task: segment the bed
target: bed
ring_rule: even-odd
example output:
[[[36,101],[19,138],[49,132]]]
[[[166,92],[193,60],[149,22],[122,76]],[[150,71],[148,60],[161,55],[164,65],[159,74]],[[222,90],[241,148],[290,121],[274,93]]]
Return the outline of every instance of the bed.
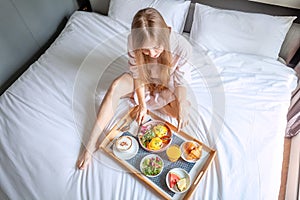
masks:
[[[60,34],[51,45],[0,97],[0,199],[160,199],[158,195],[129,173],[100,150],[94,154],[92,164],[85,170],[78,170],[75,165],[79,155],[87,141],[96,118],[97,111],[105,93],[113,79],[127,70],[127,36],[129,32],[127,18],[117,18],[123,15],[118,9],[120,5],[124,8],[126,1],[115,0],[115,10],[107,15],[94,12],[74,11]],[[152,5],[164,10],[168,7],[170,12],[165,14],[173,28],[191,42],[194,54],[190,61],[192,68],[192,80],[189,85],[189,94],[193,100],[190,125],[183,130],[217,150],[217,155],[191,199],[244,199],[278,199],[281,181],[284,140],[291,97],[297,86],[296,72],[277,59],[280,48],[286,33],[279,43],[274,46],[279,50],[274,52],[266,47],[262,47],[259,55],[260,50],[253,48],[251,53],[246,53],[242,48],[235,52],[211,42],[209,37],[204,44],[200,42],[206,33],[201,33],[196,24],[198,15],[187,14],[192,11],[201,15],[200,9],[215,13],[223,12],[218,9],[204,5],[196,6],[184,1],[173,2],[169,0]],[[121,99],[115,116],[108,125],[102,136],[102,138],[133,105],[128,99]],[[289,18],[279,22],[285,26],[284,30],[288,31],[294,20]],[[188,25],[181,22],[187,17],[195,23]],[[162,115],[167,120],[174,124],[175,120]],[[174,15],[171,11],[184,7]],[[287,200],[295,197],[288,193]],[[92,0],[91,5],[97,10]],[[190,25],[191,29],[187,34],[187,30]],[[214,47],[219,49],[211,49],[210,44]],[[239,48],[233,45],[229,48]]]

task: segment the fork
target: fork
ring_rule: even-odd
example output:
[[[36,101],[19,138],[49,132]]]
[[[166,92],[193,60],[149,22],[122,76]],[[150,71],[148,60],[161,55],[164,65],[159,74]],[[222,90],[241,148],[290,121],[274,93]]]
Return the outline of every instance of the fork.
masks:
[[[119,131],[124,132],[130,129],[131,125],[131,122],[122,127],[118,129]]]
[[[119,131],[124,132],[130,129],[131,123],[130,119],[129,121],[126,119],[124,119],[122,123],[117,129]]]

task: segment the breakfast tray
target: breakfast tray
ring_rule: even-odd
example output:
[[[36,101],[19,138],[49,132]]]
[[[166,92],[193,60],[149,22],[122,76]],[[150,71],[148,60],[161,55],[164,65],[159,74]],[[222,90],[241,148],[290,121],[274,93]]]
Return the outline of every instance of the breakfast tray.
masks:
[[[134,157],[127,160],[123,160],[116,156],[113,152],[113,146],[116,138],[122,135],[128,135],[137,138],[135,134],[128,131],[129,130],[124,130],[124,127],[129,125],[134,121],[135,117],[133,113],[135,113],[133,108],[114,126],[101,143],[99,147],[101,149],[114,159],[118,163],[124,167],[141,181],[149,186],[163,198],[166,199],[190,199],[193,193],[199,184],[203,176],[208,169],[216,155],[216,150],[212,149],[198,140],[189,135],[183,131],[177,132],[177,128],[175,126],[159,117],[153,113],[149,111],[147,113],[151,120],[157,120],[164,121],[169,127],[173,133],[173,137],[172,144],[180,145],[183,141],[193,141],[198,143],[202,145],[202,155],[200,159],[195,163],[190,163],[185,161],[181,158],[177,161],[173,163],[169,161],[165,152],[157,153],[164,161],[164,167],[162,172],[158,177],[150,178],[142,174],[139,167],[141,159],[145,156],[152,153],[146,151],[139,146],[138,153]],[[165,182],[167,172],[173,168],[182,168],[186,170],[189,174],[191,178],[191,184],[189,188],[186,192],[180,194],[176,194],[169,190]]]

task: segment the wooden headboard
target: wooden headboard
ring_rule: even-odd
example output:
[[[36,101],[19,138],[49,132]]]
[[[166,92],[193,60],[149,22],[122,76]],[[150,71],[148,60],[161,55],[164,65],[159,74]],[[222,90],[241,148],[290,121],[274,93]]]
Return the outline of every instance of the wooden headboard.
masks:
[[[35,61],[50,45],[64,26],[71,13],[78,9],[78,5],[76,0],[28,0],[24,1],[2,0],[0,2],[0,52],[0,94],[23,72],[27,69],[29,65]]]

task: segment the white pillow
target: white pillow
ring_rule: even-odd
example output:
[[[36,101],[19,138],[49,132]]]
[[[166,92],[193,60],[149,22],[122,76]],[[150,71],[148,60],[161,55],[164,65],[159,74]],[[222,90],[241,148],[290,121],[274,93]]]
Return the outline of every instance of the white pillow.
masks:
[[[173,31],[180,33],[184,32],[183,31],[188,11],[189,11],[190,1],[180,0],[111,0],[109,8],[108,15],[114,19],[120,22],[130,29],[132,20],[137,11],[144,8],[148,7],[152,7],[158,10],[164,18],[168,26],[172,27]]]
[[[297,17],[282,17],[263,14],[249,13],[230,10],[218,9],[208,6],[196,3],[193,21],[190,36],[191,41],[198,43],[210,50],[225,52],[232,52],[252,54],[270,57],[277,59],[281,46],[288,31],[293,21]]]

